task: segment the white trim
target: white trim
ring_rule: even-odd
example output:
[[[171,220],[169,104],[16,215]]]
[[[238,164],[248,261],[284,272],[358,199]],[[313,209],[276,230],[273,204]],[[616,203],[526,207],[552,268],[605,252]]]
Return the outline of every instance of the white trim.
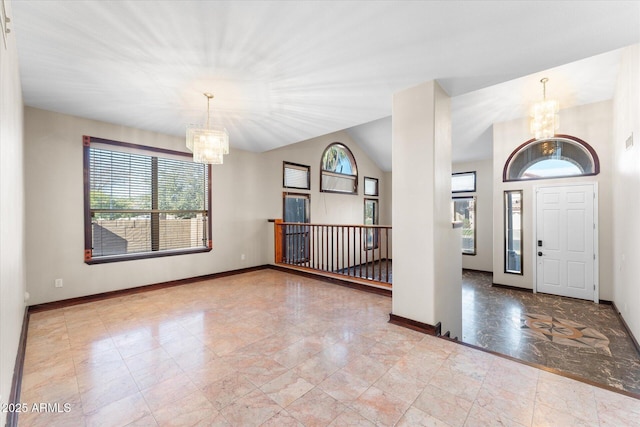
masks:
[[[534,231],[533,229],[532,255],[533,261],[532,265],[533,281],[533,293],[537,293],[537,243],[538,239],[537,232],[537,194],[540,189],[545,188],[552,188],[578,186],[591,185],[593,186],[594,201],[593,208],[594,227],[593,231],[594,243],[594,282],[595,290],[594,288],[593,299],[594,303],[599,303],[599,259],[599,245],[598,234],[599,226],[598,205],[599,199],[597,182],[575,182],[575,183],[560,185],[541,185],[533,187],[532,204],[533,207],[532,212]]]
[[[534,229],[532,231],[532,236],[533,236],[531,244],[532,249],[531,254],[533,260],[531,269],[532,269],[533,284],[532,288],[535,295],[537,292],[537,251],[538,253],[537,244],[537,193],[539,188],[542,188],[542,186],[533,186],[531,206],[532,206],[532,225]]]
[[[594,237],[594,287],[595,285],[594,294],[594,303],[599,303],[599,241],[598,237],[599,233],[599,217],[598,215],[599,207],[598,181],[593,183],[594,189],[594,231],[593,229]]]

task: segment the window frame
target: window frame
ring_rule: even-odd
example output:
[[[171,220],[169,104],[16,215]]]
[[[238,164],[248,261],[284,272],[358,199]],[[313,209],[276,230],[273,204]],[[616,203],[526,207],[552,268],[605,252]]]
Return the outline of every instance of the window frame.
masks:
[[[291,162],[283,161],[283,188],[289,188],[301,190],[311,190],[310,177],[310,166]],[[286,172],[287,166],[292,166],[290,169],[306,170],[306,187],[291,186],[287,186],[286,179]]]
[[[594,176],[600,174],[600,165],[599,158],[595,150],[588,143],[577,137],[565,134],[557,134],[550,138],[546,138],[541,140],[531,139],[518,146],[508,157],[504,165],[502,178],[503,182],[533,181],[547,179],[563,179],[588,176]],[[568,144],[580,147],[588,154],[590,160],[593,165],[593,172],[574,175],[569,175],[551,176],[531,178],[510,178],[509,176],[512,163],[516,160],[519,155],[532,146],[552,140],[565,140]],[[582,168],[579,162],[572,161],[571,157],[563,160],[577,163]],[[527,168],[539,162],[539,161],[527,165]]]
[[[355,157],[350,149],[344,144],[340,142],[334,142],[330,144],[323,150],[320,161],[320,192],[353,195],[358,195],[358,169]],[[328,150],[335,146],[338,146],[346,152],[352,165],[352,169],[355,169],[355,174],[348,174],[331,171],[324,168],[324,157]],[[345,179],[349,179],[353,180],[353,191],[345,191],[326,189],[323,188],[323,177],[324,175],[337,177]]]
[[[300,224],[310,224],[310,203],[311,195],[308,193],[284,192],[282,194],[282,216],[283,222],[287,222],[286,219],[286,202],[287,198],[296,198],[305,199],[305,212],[306,216],[305,218],[305,222],[301,222]]]
[[[460,172],[452,173],[452,193],[459,193],[476,192],[477,182],[477,180],[476,171],[469,171],[467,172]],[[462,176],[473,176],[473,187],[470,187],[464,188],[460,190],[453,190],[453,181],[455,177],[460,177]]]
[[[364,198],[363,221],[363,225],[379,225],[379,199],[368,198]],[[367,228],[365,231],[363,246],[365,251],[374,250],[379,248],[379,230],[375,228]],[[373,209],[374,215],[373,220],[373,224],[366,224],[366,219],[367,203],[372,202],[374,207]],[[372,235],[372,243],[370,246],[368,242],[369,235]]]
[[[283,210],[282,219],[285,224],[296,224],[294,225],[283,225],[283,238],[285,243],[283,243],[283,256],[287,263],[296,264],[304,264],[309,261],[311,252],[310,227],[310,203],[311,195],[308,193],[283,192],[282,204]],[[286,207],[287,199],[303,199],[305,202],[305,217],[303,222],[291,222],[286,220]]]
[[[160,157],[152,154],[163,154],[188,158],[192,158],[192,154],[173,150],[130,143],[83,135],[83,192],[84,198],[83,202],[84,208],[84,263],[90,265],[144,259],[208,252],[212,251],[212,223],[211,219],[212,203],[212,166],[207,164],[207,203],[206,210],[208,239],[206,246],[193,248],[171,249],[125,254],[107,255],[94,258],[92,254],[93,248],[92,216],[91,201],[91,184],[90,151],[92,142],[117,147],[145,151],[149,152],[151,157]]]
[[[369,177],[365,176],[364,179],[364,195],[367,196],[379,197],[379,179],[377,178]],[[375,186],[375,192],[371,193],[367,192],[367,182],[373,182]]]
[[[456,221],[455,214],[456,213],[455,206],[455,201],[469,200],[473,201],[473,215],[474,219],[473,226],[473,247],[472,252],[465,252],[463,247],[461,253],[464,255],[473,256],[477,255],[477,228],[476,224],[477,202],[477,196],[473,195],[474,196],[460,196],[452,197],[452,213],[453,221]],[[464,231],[464,226],[462,228]]]

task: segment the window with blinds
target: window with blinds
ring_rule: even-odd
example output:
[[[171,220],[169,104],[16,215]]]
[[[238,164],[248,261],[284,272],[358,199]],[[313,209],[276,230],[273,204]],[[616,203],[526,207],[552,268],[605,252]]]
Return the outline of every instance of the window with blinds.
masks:
[[[379,189],[378,178],[364,177],[364,194],[367,196],[379,196]]]
[[[85,263],[99,263],[207,251],[211,249],[211,225],[209,220],[210,202],[210,166],[192,162],[190,154],[84,136],[85,202]]]
[[[283,188],[292,188],[310,190],[310,167],[305,165],[298,164],[287,162],[283,162]]]

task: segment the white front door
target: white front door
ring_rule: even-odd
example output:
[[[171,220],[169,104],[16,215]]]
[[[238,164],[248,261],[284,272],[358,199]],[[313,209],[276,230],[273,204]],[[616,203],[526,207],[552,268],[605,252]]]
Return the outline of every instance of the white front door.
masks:
[[[593,184],[538,188],[536,194],[536,265],[536,290],[540,292],[597,301],[596,288],[597,274],[595,236],[597,230],[594,199],[595,190]]]

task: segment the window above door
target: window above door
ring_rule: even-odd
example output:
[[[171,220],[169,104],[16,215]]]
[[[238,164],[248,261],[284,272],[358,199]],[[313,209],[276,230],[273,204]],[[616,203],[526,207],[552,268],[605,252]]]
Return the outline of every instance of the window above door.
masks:
[[[503,175],[503,182],[582,176],[595,175],[599,174],[599,161],[595,150],[583,140],[569,135],[557,135],[552,138],[527,141],[512,152],[504,166]]]

